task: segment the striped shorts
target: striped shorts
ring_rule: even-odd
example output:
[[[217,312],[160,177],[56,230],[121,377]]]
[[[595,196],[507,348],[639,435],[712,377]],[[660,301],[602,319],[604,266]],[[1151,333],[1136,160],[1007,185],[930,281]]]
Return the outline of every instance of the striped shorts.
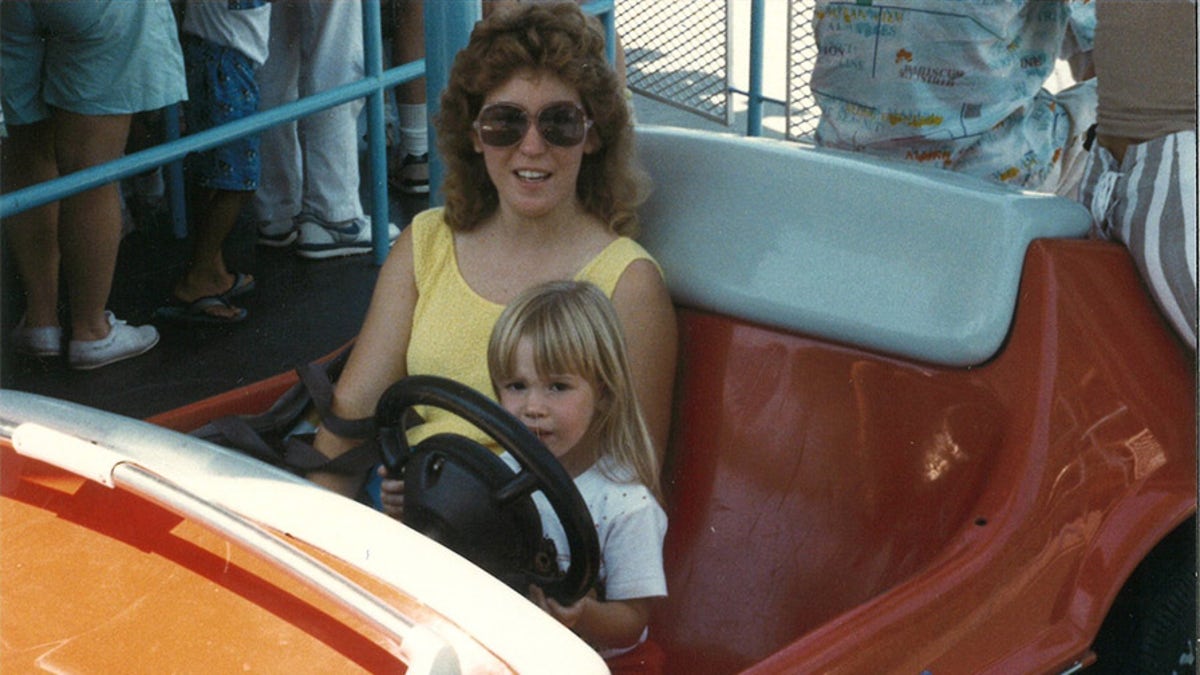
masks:
[[[1086,163],[1078,200],[1093,214],[1093,236],[1122,242],[1129,250],[1141,275],[1168,321],[1194,352],[1197,345],[1197,138],[1195,131],[1182,131],[1130,146],[1119,166],[1109,151],[1094,144]]]

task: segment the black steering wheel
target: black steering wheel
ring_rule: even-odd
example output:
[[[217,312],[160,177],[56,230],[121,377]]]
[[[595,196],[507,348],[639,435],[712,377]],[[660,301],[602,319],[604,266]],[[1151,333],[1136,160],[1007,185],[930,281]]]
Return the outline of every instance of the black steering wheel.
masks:
[[[485,395],[456,381],[434,376],[410,376],[390,386],[379,400],[375,416],[384,463],[391,475],[405,480],[405,501],[402,521],[474,562],[524,595],[530,583],[537,584],[550,597],[565,605],[574,603],[592,588],[599,568],[600,550],[595,528],[588,510],[573,481],[558,461],[522,423]],[[458,434],[437,434],[410,448],[402,428],[406,411],[417,405],[434,406],[456,414],[480,429],[514,457],[522,470],[515,472],[489,448]],[[543,545],[541,522],[531,496],[535,490],[542,490],[563,528],[570,551],[570,563],[564,575],[559,575],[556,562]]]

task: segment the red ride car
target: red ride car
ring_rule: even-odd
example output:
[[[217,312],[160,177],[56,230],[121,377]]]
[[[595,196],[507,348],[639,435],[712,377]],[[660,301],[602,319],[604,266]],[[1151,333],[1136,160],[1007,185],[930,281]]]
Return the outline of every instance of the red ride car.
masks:
[[[1089,216],[1080,206],[1055,197],[1013,191],[945,172],[921,170],[785,143],[653,127],[639,130],[639,147],[657,187],[643,214],[643,242],[662,264],[679,312],[681,341],[672,435],[664,477],[670,523],[665,552],[670,596],[655,611],[649,636],[665,653],[668,672],[1010,673],[1145,672],[1153,666],[1192,670],[1195,624],[1196,405],[1194,356],[1174,336],[1149,299],[1125,249],[1085,238]],[[396,522],[251,461],[179,436],[221,415],[260,413],[296,381],[287,374],[153,418],[153,426],[12,392],[0,392],[3,494],[0,569],[0,670],[265,670],[318,672],[438,667],[563,673],[605,668],[586,646],[471,564]]]

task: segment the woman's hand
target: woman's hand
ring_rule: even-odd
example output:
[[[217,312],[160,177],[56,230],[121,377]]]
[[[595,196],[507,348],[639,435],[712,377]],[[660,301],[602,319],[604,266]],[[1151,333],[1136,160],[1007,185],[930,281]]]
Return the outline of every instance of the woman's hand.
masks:
[[[381,501],[384,513],[399,520],[403,516],[404,498],[404,481],[389,477],[386,467],[380,466],[377,471],[382,480],[380,485],[381,495]]]

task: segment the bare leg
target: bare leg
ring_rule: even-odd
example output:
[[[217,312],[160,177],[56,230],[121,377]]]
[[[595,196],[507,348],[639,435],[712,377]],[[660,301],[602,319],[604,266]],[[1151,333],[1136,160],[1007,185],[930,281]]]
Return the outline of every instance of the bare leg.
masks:
[[[235,280],[233,275],[227,270],[223,255],[223,244],[232,230],[243,207],[249,202],[252,192],[202,189],[198,197],[198,220],[191,257],[187,271],[174,288],[174,294],[180,301],[191,302],[203,297],[221,295],[230,289]],[[213,306],[205,311],[215,316],[233,317],[241,312],[237,308]]]
[[[428,140],[425,77],[401,84],[396,90],[399,141],[392,156],[392,165],[389,169],[389,183],[403,192],[411,194],[426,194],[429,189]],[[393,4],[394,9],[393,44],[393,60],[396,64],[407,63],[423,58],[425,50],[424,33],[424,4],[422,0],[396,0]]]
[[[29,328],[60,325],[57,312],[60,254],[58,240],[59,207],[57,201],[7,217],[3,229],[9,241],[17,269],[22,279],[26,296],[25,325]],[[4,145],[3,168],[5,193],[58,177],[58,169],[54,158],[52,125],[47,119],[34,124],[9,127],[9,136]]]
[[[397,65],[424,58],[425,54],[423,0],[397,0],[394,5],[395,20],[393,28],[393,61]],[[426,83],[423,77],[402,84],[397,88],[398,100],[402,104],[424,104],[426,100]]]
[[[111,290],[120,240],[121,215],[118,185],[114,182],[61,200],[59,209],[59,241],[68,291],[73,340],[91,341],[107,337],[110,328],[105,316],[105,308]],[[119,157],[125,145],[130,123],[130,115],[88,116],[57,109],[52,113],[55,131],[54,145],[60,173],[66,174]]]

